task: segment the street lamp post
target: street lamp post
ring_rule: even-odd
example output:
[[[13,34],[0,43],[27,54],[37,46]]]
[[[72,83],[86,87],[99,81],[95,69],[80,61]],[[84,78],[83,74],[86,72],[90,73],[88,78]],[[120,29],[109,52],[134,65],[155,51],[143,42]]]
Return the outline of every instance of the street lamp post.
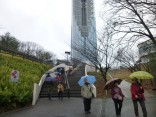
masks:
[[[70,52],[69,51],[65,51],[65,54],[67,54],[67,65],[68,63],[68,55],[70,55]]]

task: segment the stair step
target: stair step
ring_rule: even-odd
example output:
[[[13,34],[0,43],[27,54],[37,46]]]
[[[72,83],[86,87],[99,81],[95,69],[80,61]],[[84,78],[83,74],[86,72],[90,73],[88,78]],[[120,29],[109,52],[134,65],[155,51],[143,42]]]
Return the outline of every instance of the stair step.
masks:
[[[70,93],[70,96],[75,96],[73,95],[77,96],[81,96],[81,95],[80,91],[72,91],[72,93]],[[46,96],[47,98],[48,96],[48,92],[42,92],[41,94],[40,92],[40,97]],[[59,95],[57,94],[59,93],[55,92],[50,93],[53,95],[51,96],[57,97]],[[65,96],[68,96],[68,93],[67,92],[62,94]]]
[[[80,97],[82,96],[78,93],[74,93],[70,94],[70,97]],[[39,96],[41,97],[48,97],[48,94],[43,94],[41,95]],[[52,94],[52,97],[58,97],[58,94],[57,93],[55,94],[56,93]],[[68,97],[68,94],[63,94],[63,97]]]
[[[70,95],[70,97],[81,97],[81,95]],[[48,98],[48,96],[40,96],[40,98]],[[58,96],[52,96],[52,98],[58,98]],[[69,97],[67,96],[62,96],[65,97]]]
[[[74,74],[68,76],[68,79],[70,87],[70,97],[81,97],[81,88],[78,84],[78,82],[82,75],[83,77],[85,73],[84,70],[85,69],[80,69],[79,71],[75,72],[74,73]],[[41,97],[39,98],[48,98],[48,88],[47,83],[45,83],[43,85],[39,96]],[[57,88],[57,82],[52,88],[52,98],[55,97],[57,98],[58,97]],[[68,97],[68,93],[66,89],[63,95],[65,96],[63,97]]]

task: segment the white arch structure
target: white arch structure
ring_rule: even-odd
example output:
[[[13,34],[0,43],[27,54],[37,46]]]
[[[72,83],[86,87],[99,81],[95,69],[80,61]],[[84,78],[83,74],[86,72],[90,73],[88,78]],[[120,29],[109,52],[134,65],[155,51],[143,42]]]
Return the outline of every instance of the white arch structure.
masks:
[[[35,105],[39,97],[39,96],[41,89],[46,77],[46,74],[44,74],[41,78],[39,84],[35,83],[34,82],[33,96],[32,105]],[[73,67],[71,66],[69,66],[65,64],[62,64],[58,65],[49,70],[48,72],[55,72],[53,71],[60,67],[64,68],[65,72],[65,76],[66,74],[66,72],[70,70],[73,70]]]

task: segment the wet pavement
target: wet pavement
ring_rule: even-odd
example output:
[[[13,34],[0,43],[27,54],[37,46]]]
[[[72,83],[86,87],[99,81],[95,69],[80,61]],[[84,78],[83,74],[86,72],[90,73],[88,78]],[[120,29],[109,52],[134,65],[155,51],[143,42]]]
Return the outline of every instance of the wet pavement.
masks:
[[[92,101],[92,105],[91,114],[85,114],[83,110],[83,105],[82,98],[73,98],[61,100],[56,99],[49,100],[46,98],[42,98],[41,100],[40,98],[37,104],[37,105],[30,108],[27,108],[22,110],[10,112],[3,114],[0,115],[0,117],[116,117],[115,113],[115,109],[114,104],[111,98],[105,99],[93,99]],[[135,117],[134,112],[132,100],[129,98],[125,98],[123,104],[122,112],[121,113],[121,117]],[[147,108],[148,116],[149,117],[156,117],[156,98],[152,98],[146,98],[146,102],[145,103]],[[143,117],[140,105],[139,106],[139,112],[141,116],[139,117]]]
[[[132,102],[131,98],[131,94],[130,89],[131,83],[127,82],[128,81],[123,80],[119,86],[120,87],[122,91],[125,96],[123,104],[121,117],[135,117],[134,112],[133,102]],[[148,117],[156,117],[156,98],[155,96],[151,94],[146,91],[144,93],[146,99],[145,104],[147,109],[148,115]],[[116,117],[115,112],[115,108],[113,100],[109,98],[109,99],[104,100],[103,103],[101,114],[101,117]],[[139,104],[139,109],[140,117],[143,117],[140,105]]]
[[[104,102],[103,106],[102,113],[101,117],[116,117],[115,112],[114,101],[113,103],[112,99],[108,98],[110,99],[106,99]],[[132,100],[129,98],[125,98],[123,104],[122,110],[121,113],[121,117],[135,117],[133,105]],[[148,117],[156,117],[156,98],[146,98],[145,104],[146,104],[147,111],[148,115]],[[140,117],[143,117],[142,112],[140,105],[138,106],[139,108]]]
[[[2,115],[0,115],[0,117],[100,117],[102,106],[102,99],[93,99],[92,101],[92,105],[91,114],[85,114],[84,112],[83,103],[83,99],[81,98],[73,98],[67,99],[69,98],[65,98],[62,100],[58,100],[57,98],[51,99],[53,100],[49,100],[46,98],[41,98],[36,105],[31,108],[26,109],[19,111],[17,111],[6,113]]]
[[[0,114],[0,117],[116,117],[115,113],[115,109],[113,100],[111,98],[103,99],[98,99],[96,98],[92,100],[92,105],[91,114],[85,114],[84,112],[83,103],[83,99],[81,98],[64,98],[63,100],[59,100],[56,98],[52,98],[54,99],[50,100],[46,98],[40,98],[35,106],[28,108],[16,111],[9,112],[2,114]],[[123,106],[121,114],[121,117],[135,117],[134,112],[133,104],[131,99],[130,96],[130,86],[131,84],[123,80],[120,86],[125,96],[124,103],[123,101]],[[146,100],[145,102],[148,114],[148,117],[156,117],[156,97],[150,94],[146,91],[145,92],[145,96]],[[139,109],[140,117],[143,117],[140,105],[139,104]]]

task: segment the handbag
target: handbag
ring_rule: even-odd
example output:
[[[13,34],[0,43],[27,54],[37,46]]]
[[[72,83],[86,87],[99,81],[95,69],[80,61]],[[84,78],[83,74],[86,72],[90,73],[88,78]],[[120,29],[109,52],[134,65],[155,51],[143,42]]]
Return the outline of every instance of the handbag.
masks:
[[[91,90],[92,94],[92,98],[94,98],[95,97],[92,91]]]
[[[87,86],[88,89],[92,94],[92,98],[94,98],[95,97],[91,89],[89,90],[89,88]]]
[[[117,94],[117,99],[120,100],[122,100],[122,96],[118,95]]]
[[[92,98],[96,97],[94,95],[94,94],[91,89],[90,90],[92,94]]]

